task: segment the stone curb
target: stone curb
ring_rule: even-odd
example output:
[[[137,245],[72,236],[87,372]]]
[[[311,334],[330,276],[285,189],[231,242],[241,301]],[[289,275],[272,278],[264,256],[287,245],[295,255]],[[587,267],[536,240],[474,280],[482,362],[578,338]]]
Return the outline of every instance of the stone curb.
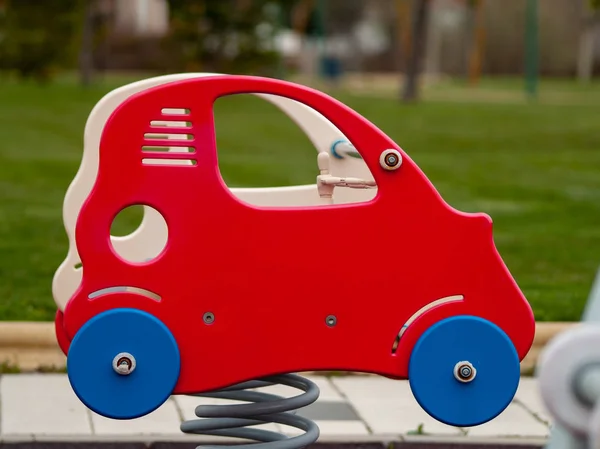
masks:
[[[23,371],[63,370],[66,364],[66,358],[57,344],[54,329],[54,322],[18,322],[0,322],[0,367],[5,371],[15,369]],[[533,347],[521,365],[522,373],[527,374],[533,370],[539,354],[542,349],[552,337],[561,332],[579,324],[578,322],[542,322],[536,324],[536,334]]]
[[[18,322],[0,322],[0,366],[4,371],[17,369],[23,371],[57,370],[64,369],[66,362],[66,358],[58,346],[55,335],[53,322]]]

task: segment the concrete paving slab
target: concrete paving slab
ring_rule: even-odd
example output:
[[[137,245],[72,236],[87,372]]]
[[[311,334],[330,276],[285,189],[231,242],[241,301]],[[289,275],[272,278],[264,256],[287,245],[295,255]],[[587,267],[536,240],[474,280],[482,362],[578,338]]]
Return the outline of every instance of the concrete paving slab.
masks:
[[[406,433],[419,431],[433,434],[460,435],[462,430],[438,422],[428,415],[417,403],[412,394],[408,382],[395,380],[379,377],[360,377],[347,377],[331,378],[334,384],[347,399],[373,433],[380,434]]]
[[[361,421],[333,420],[325,420],[323,421],[315,421],[320,430],[320,435],[326,437],[330,435],[337,436],[342,436],[350,438],[357,436],[365,436],[371,434],[365,424]],[[289,436],[295,436],[304,433],[302,430],[287,426],[281,426],[282,433]]]
[[[540,420],[550,424],[552,419],[547,409],[543,403],[538,386],[537,382],[535,378],[521,378],[518,391],[515,396],[516,401],[520,403],[531,413],[537,416]]]
[[[174,400],[171,398],[155,411],[150,414],[140,418],[129,420],[115,420],[104,417],[93,412],[90,412],[93,429],[93,433],[97,435],[177,435],[181,433],[179,429],[181,418]]]
[[[523,379],[515,400],[507,410],[493,421],[471,429],[459,429],[442,424],[427,415],[415,401],[407,381],[398,381],[376,376],[359,376],[337,377],[309,376],[320,387],[322,394],[316,403],[297,412],[302,415],[314,420],[320,428],[320,443],[359,442],[390,442],[435,439],[439,441],[455,441],[461,444],[483,441],[545,441],[549,427],[536,414],[545,416],[534,379]],[[179,429],[182,420],[198,419],[193,412],[201,404],[214,405],[235,403],[226,400],[186,396],[174,396],[155,412],[145,417],[128,421],[110,420],[89,411],[74,394],[65,374],[0,375],[0,442],[63,442],[67,441],[108,442],[186,442],[225,443],[240,440],[182,434]],[[298,390],[287,387],[273,386],[261,390],[287,396],[299,394]],[[269,423],[260,427],[274,431],[281,431],[288,435],[297,435],[300,430]]]
[[[498,416],[493,420],[479,426],[464,429],[469,436],[506,437],[546,437],[550,434],[548,425],[542,423],[521,405],[513,402]]]
[[[319,421],[360,421],[360,417],[351,405],[346,402],[332,401],[324,401],[318,400],[318,401],[297,411],[298,414],[312,420]]]
[[[60,374],[22,374],[20,375],[4,375],[0,377],[0,430],[2,435],[40,435],[55,434],[88,435],[92,432],[90,419],[87,408],[81,403],[72,390],[66,375]]]

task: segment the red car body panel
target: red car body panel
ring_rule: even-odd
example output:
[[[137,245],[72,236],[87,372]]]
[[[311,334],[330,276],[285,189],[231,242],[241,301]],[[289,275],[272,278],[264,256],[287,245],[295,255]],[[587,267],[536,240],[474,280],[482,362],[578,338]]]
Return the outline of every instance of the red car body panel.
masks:
[[[174,393],[202,392],[273,374],[318,370],[343,370],[375,373],[394,378],[406,378],[411,350],[422,332],[442,318],[463,314],[479,316],[499,325],[509,336],[522,360],[532,345],[535,328],[532,310],[494,246],[491,220],[487,215],[462,213],[449,206],[410,157],[374,125],[342,103],[316,90],[279,80],[244,76],[216,76],[168,83],[133,95],[116,109],[105,126],[100,147],[100,163],[96,182],[77,219],[76,242],[84,269],[83,281],[63,313],[57,314],[57,337],[65,354],[73,337],[87,320],[108,309],[127,307],[142,309],[158,317],[172,331],[182,353],[180,377]],[[219,172],[212,105],[218,97],[241,93],[267,93],[291,98],[316,109],[341,130],[361,154],[377,183],[378,193],[371,202],[309,207],[259,207],[240,202],[227,188]],[[120,210],[132,204],[149,204],[163,215],[170,231],[167,246],[157,258],[145,263],[128,263],[115,254],[109,239],[111,222]],[[161,153],[164,159],[194,159],[196,165],[178,166],[142,165],[142,158],[157,157],[142,150],[145,145],[194,146],[194,153]],[[465,299],[437,305],[418,317],[405,331],[395,352],[391,349],[401,328],[418,310],[438,299],[460,294]],[[92,293],[115,286],[139,287],[160,296],[160,301],[133,293],[112,293],[89,299]],[[383,170],[378,159],[385,149],[397,149],[404,159],[401,167],[394,171]],[[192,134],[193,140],[148,140],[143,134],[160,132]],[[151,126],[151,120],[191,121],[191,127],[162,129]],[[163,114],[163,108],[189,109],[187,116]],[[207,312],[214,313],[214,323],[205,325],[202,316]],[[337,323],[333,328],[326,324],[327,315],[336,315]]]

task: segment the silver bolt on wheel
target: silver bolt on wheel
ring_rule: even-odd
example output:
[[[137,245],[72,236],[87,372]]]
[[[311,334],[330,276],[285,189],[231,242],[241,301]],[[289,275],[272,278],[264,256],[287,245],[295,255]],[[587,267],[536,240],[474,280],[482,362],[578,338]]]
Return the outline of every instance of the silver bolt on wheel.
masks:
[[[454,370],[454,375],[457,381],[465,383],[470,382],[475,378],[476,374],[476,370],[474,366],[470,362],[466,361],[460,361],[455,365]]]
[[[135,369],[136,365],[136,361],[133,355],[124,352],[116,355],[112,362],[113,370],[117,373],[121,375],[128,375],[132,373]]]

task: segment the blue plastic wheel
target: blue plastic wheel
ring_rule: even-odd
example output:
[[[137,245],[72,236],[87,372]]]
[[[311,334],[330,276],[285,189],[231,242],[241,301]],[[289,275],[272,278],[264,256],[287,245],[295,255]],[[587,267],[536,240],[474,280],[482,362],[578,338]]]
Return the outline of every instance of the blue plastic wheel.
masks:
[[[417,401],[426,412],[437,420],[452,426],[465,427],[480,425],[496,417],[510,404],[518,388],[520,377],[520,361],[512,341],[498,326],[484,319],[472,316],[457,316],[440,321],[425,331],[414,347],[409,362],[409,381],[411,389]]]
[[[179,378],[180,366],[180,356],[177,343],[169,329],[157,318],[143,311],[123,308],[110,310],[96,316],[83,325],[71,343],[67,359],[68,376],[72,387],[78,397],[88,408],[105,417],[116,419],[131,419],[147,415],[162,405],[170,396]]]

